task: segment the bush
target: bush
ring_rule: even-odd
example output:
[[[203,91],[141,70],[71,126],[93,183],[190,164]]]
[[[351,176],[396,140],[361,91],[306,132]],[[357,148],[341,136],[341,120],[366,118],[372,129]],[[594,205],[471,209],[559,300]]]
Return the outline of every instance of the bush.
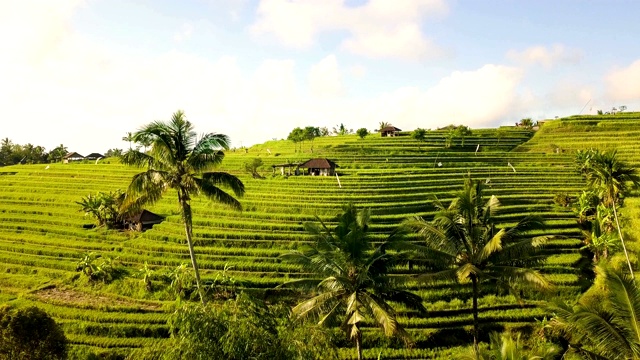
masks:
[[[67,340],[63,332],[53,319],[45,312],[36,307],[31,307],[20,309],[12,309],[8,305],[0,308],[0,353],[0,359],[9,359],[13,360],[26,359],[41,359],[45,360],[54,359],[62,359],[66,358],[67,352]]]
[[[560,206],[563,207],[569,207],[572,203],[573,200],[572,197],[565,193],[559,193],[555,195],[553,200],[555,204]]]

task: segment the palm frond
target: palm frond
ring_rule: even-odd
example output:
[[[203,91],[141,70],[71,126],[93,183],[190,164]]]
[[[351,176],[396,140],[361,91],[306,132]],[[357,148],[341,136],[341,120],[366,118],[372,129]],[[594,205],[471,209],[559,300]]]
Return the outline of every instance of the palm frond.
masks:
[[[498,233],[493,236],[483,247],[477,256],[477,261],[482,262],[489,258],[492,254],[499,252],[503,249],[502,245],[502,241],[506,234],[505,229],[501,229]]]
[[[541,290],[547,290],[552,288],[552,284],[541,274],[537,271],[532,269],[507,266],[492,266],[485,271],[493,278],[508,282],[514,284],[525,284]]]
[[[226,205],[237,210],[242,210],[242,206],[240,202],[236,199],[221,189],[216,186],[213,182],[206,180],[194,177],[193,179],[198,188],[199,192],[204,195],[212,201]]]
[[[395,335],[397,330],[400,325],[398,324],[394,315],[390,307],[383,301],[374,295],[363,292],[359,296],[363,305],[373,316],[374,320],[379,326],[383,328],[385,335],[389,337]]]
[[[244,185],[240,179],[235,176],[225,172],[207,172],[202,174],[202,179],[212,185],[217,187],[221,186],[230,188],[236,196],[241,197],[244,195],[245,191]]]
[[[167,188],[169,174],[163,171],[151,170],[147,170],[147,171],[134,175],[127,190],[123,205],[126,207],[130,207],[135,205],[152,204],[159,200]]]
[[[121,162],[126,165],[140,167],[144,167],[153,168],[156,162],[154,158],[144,153],[137,150],[132,150],[130,149],[123,154],[120,158]]]
[[[292,314],[298,318],[303,318],[311,314],[318,314],[322,312],[323,307],[325,307],[327,303],[332,302],[339,301],[339,298],[345,293],[342,291],[327,291],[319,294],[309,299],[302,302],[296,306],[292,310]],[[336,305],[333,303],[332,307]]]
[[[443,281],[448,282],[454,282],[458,281],[458,270],[456,267],[455,269],[451,269],[435,272],[420,274],[415,277],[415,281],[423,282],[429,284]]]
[[[192,169],[197,172],[207,171],[219,165],[225,157],[225,153],[221,149],[228,150],[229,146],[229,138],[223,134],[208,133],[203,135],[195,144],[187,159],[187,162]]]
[[[636,282],[628,276],[620,274],[608,268],[599,267],[598,272],[604,275],[606,283],[610,296],[610,303],[611,309],[616,315],[616,324],[623,325],[624,335],[631,345],[631,349],[636,357],[640,357],[640,290]]]

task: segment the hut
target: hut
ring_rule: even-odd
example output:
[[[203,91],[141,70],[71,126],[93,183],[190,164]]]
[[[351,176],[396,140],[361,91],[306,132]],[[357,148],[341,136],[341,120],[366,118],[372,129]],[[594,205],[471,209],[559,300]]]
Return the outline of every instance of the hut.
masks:
[[[287,169],[287,175],[291,176],[292,174],[292,168],[296,168],[295,173],[297,176],[298,174],[298,170],[297,168],[302,164],[300,163],[286,163],[284,164],[278,164],[272,165],[273,172],[274,176],[276,173],[276,169],[280,169],[280,174],[284,176],[285,174],[285,169]]]
[[[320,175],[325,176],[330,176],[335,175],[335,168],[339,166],[334,162],[328,159],[324,158],[315,158],[307,161],[299,166],[300,168],[307,169],[307,175],[318,176]]]
[[[130,230],[143,231],[152,228],[153,225],[161,223],[164,219],[164,217],[151,212],[145,209],[130,216],[126,219],[125,224]]]
[[[74,161],[78,161],[83,160],[86,158],[85,157],[76,152],[71,152],[69,153],[63,157],[63,163],[68,163]]]
[[[84,158],[87,160],[97,160],[104,157],[105,156],[99,153],[91,153]]]
[[[389,126],[382,128],[380,131],[381,137],[391,137],[398,136],[400,131],[402,131],[402,130],[393,126]]]

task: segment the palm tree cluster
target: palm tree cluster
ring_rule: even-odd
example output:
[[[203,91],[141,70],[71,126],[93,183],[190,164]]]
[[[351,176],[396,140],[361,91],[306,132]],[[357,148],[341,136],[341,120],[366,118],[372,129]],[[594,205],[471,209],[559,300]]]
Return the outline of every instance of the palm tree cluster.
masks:
[[[356,345],[358,359],[362,358],[361,322],[368,318],[381,327],[387,336],[396,335],[410,343],[407,334],[396,320],[396,316],[389,302],[402,303],[409,308],[424,312],[421,298],[401,288],[401,281],[419,281],[423,282],[450,281],[473,285],[474,342],[477,350],[478,328],[478,308],[479,286],[487,285],[513,289],[520,286],[532,286],[545,290],[551,286],[545,277],[531,268],[545,259],[538,251],[547,238],[527,236],[527,232],[542,227],[542,221],[533,217],[527,217],[511,228],[497,229],[492,217],[497,213],[500,204],[495,196],[484,202],[481,183],[467,179],[463,190],[455,194],[455,199],[447,206],[436,200],[437,213],[432,221],[416,218],[407,220],[381,244],[374,247],[368,235],[369,210],[358,211],[352,206],[345,207],[344,212],[335,219],[337,225],[332,230],[323,222],[305,225],[315,240],[312,246],[284,255],[285,259],[298,263],[308,272],[316,276],[312,279],[297,280],[284,284],[313,290],[313,296],[297,305],[293,310],[293,317],[302,318],[312,315],[322,324],[334,322],[338,315],[342,315],[341,327]],[[410,261],[423,269],[419,275],[408,277],[388,275],[392,266]],[[407,242],[403,236],[413,230],[425,240],[423,245]]]
[[[591,232],[586,232],[586,246],[594,252],[594,260],[608,257],[609,253],[615,250],[618,244],[613,239],[613,229],[617,230],[618,237],[632,278],[634,277],[633,270],[627,247],[624,240],[617,210],[631,186],[640,186],[640,178],[634,168],[628,167],[625,163],[618,159],[616,151],[602,151],[591,149],[576,152],[576,168],[587,181],[588,189],[579,196],[576,205],[576,211],[579,216],[579,222],[590,228]]]
[[[551,328],[568,342],[568,350],[581,355],[584,359],[605,360],[635,360],[640,359],[640,287],[636,281],[628,275],[610,268],[611,267],[596,267],[597,276],[596,281],[591,290],[584,294],[574,306],[559,302],[552,305],[549,309],[556,314],[551,322]]]

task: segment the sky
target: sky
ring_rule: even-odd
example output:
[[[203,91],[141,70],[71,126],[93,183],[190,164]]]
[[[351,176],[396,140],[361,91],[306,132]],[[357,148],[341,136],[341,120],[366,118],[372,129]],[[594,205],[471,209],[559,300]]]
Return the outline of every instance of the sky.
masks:
[[[376,129],[383,120],[405,130],[463,124],[475,128],[513,124],[526,116],[538,120],[627,106],[628,110],[640,111],[640,49],[638,43],[640,2],[635,0],[261,0],[0,0],[0,138],[10,138],[14,143],[42,145],[49,150],[60,144],[82,154],[129,146],[121,137],[154,120],[167,120],[181,108],[199,133],[217,132],[230,136],[234,148],[286,137],[294,127],[315,126],[331,128],[342,123],[349,129]]]

